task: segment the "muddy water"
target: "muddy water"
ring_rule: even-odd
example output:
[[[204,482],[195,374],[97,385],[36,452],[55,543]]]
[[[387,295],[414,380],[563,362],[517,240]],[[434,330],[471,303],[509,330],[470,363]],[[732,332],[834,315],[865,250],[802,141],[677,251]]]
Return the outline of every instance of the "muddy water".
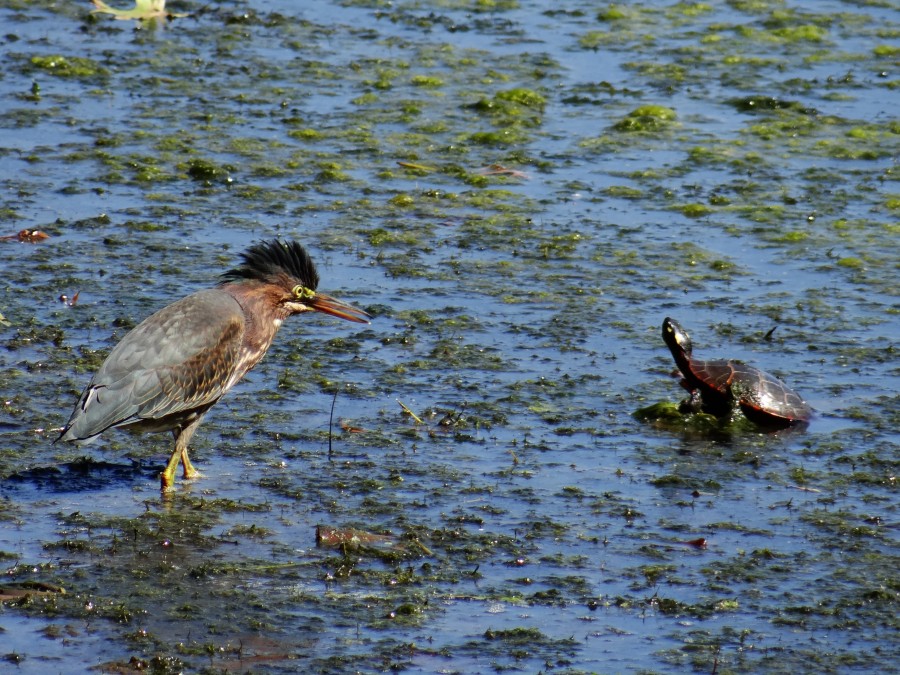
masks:
[[[898,333],[896,18],[885,3],[569,3],[565,7],[531,2],[178,3],[169,9],[191,15],[162,24],[116,21],[79,4],[1,1],[0,235],[38,229],[50,237],[37,243],[1,240],[0,359],[0,554],[5,572],[0,590],[0,657],[23,673],[150,668],[154,672],[470,672],[785,671],[878,671],[897,659],[897,337]],[[326,290],[375,314],[371,327],[305,317],[286,324],[267,359],[213,409],[195,437],[193,453],[204,476],[161,500],[156,476],[168,450],[168,437],[113,433],[85,448],[50,443],[94,369],[126,330],[157,308],[214,281],[249,244],[273,236],[297,238],[313,251]],[[666,315],[690,329],[699,356],[741,358],[783,377],[818,410],[808,430],[770,435],[738,425],[636,420],[635,410],[682,399],[659,327]],[[343,546],[316,545],[317,524],[349,536]]]

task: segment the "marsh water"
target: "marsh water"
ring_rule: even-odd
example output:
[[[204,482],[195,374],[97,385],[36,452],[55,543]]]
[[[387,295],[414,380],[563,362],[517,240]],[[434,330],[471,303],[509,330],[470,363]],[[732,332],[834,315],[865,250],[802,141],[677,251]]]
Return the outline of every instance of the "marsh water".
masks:
[[[897,182],[900,23],[891,2],[773,1],[592,3],[501,0],[169,3],[172,20],[128,21],[90,12],[90,3],[0,0],[0,236],[0,346],[0,672],[181,672],[886,672],[898,664],[898,385],[900,189]],[[170,436],[110,432],[90,446],[52,444],[83,388],[116,341],[153,310],[214,282],[254,242],[275,237],[298,239],[317,260],[323,290],[373,313],[371,326],[307,316],[286,322],[267,358],[213,409],[194,437],[192,455],[204,476],[160,496],[157,476],[170,449]],[[740,358],[784,379],[817,410],[809,428],[772,433],[742,423],[680,416],[674,407],[684,396],[659,329],[669,315],[689,329],[699,358]]]

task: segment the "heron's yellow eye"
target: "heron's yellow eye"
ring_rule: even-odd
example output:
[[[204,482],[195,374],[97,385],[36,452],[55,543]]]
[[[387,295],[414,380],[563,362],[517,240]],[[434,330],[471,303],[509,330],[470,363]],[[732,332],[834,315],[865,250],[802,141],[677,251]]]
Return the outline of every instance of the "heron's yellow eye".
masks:
[[[301,300],[310,300],[315,297],[315,291],[306,287],[302,285],[297,285],[292,289],[292,293],[296,299]]]

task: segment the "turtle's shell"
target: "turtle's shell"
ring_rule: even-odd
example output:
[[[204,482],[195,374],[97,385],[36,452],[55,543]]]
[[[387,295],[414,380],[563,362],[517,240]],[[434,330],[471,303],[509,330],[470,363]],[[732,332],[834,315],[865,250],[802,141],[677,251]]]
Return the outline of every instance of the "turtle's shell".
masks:
[[[704,361],[689,359],[690,369],[690,379],[696,382],[703,398],[715,407],[738,405],[748,419],[761,424],[787,425],[808,422],[813,412],[800,396],[779,379],[768,373],[739,361],[729,360]],[[689,373],[683,373],[687,381]]]
[[[728,414],[735,405],[739,406],[747,418],[757,423],[776,426],[807,423],[812,415],[812,410],[799,395],[777,378],[759,369],[736,360],[719,360],[703,361],[692,358],[692,341],[685,330],[674,320],[667,317],[663,323],[663,337],[684,377],[682,384],[690,392],[700,392],[703,408],[716,415]]]

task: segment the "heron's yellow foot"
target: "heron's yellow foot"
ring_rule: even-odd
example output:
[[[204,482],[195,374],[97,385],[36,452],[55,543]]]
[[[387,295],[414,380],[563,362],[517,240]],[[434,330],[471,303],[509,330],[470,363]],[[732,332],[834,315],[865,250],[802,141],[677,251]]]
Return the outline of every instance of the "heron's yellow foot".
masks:
[[[174,484],[175,474],[178,464],[181,459],[181,452],[175,451],[170,457],[164,470],[160,474],[161,489],[164,491],[171,489]]]
[[[186,449],[181,452],[181,462],[183,466],[183,479],[192,479],[199,478],[201,475],[199,471],[193,466],[189,459],[187,449]]]

